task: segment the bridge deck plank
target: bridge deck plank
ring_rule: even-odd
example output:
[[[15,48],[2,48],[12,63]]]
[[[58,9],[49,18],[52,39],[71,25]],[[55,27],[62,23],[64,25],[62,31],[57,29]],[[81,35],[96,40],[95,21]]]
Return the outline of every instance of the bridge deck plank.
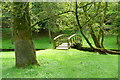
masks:
[[[58,49],[63,49],[66,50],[64,49],[69,49],[68,44],[69,43],[62,43],[62,44],[55,48]]]

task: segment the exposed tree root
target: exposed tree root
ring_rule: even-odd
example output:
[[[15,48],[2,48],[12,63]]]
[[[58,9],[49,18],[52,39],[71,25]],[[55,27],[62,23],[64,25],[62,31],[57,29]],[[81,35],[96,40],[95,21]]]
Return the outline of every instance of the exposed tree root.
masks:
[[[80,50],[92,52],[99,52],[101,54],[116,54],[120,55],[120,50],[116,50],[110,49],[111,50],[106,49],[96,48],[93,49],[89,47],[83,47],[76,45],[75,45],[71,47],[79,50]]]

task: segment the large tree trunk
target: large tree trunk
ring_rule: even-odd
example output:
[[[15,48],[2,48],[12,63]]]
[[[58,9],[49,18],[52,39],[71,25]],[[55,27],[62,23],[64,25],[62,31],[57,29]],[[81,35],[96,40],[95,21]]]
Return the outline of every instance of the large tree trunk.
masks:
[[[29,3],[25,2],[14,2],[13,5],[14,3],[14,8],[13,8],[15,16],[14,14],[13,19],[14,20],[13,23],[13,27],[14,39],[15,51],[16,63],[16,67],[24,67],[30,65],[37,64],[38,66],[38,63],[36,59],[36,55],[34,47],[32,40],[31,33],[30,21],[29,10]]]

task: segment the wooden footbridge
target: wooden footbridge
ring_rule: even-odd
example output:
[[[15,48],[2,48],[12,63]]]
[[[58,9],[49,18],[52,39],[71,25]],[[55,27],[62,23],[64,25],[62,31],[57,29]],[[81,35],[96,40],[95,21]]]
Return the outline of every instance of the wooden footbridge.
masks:
[[[78,45],[82,46],[82,39],[80,35],[74,34],[70,36],[69,36],[65,34],[60,34],[62,35],[58,35],[58,36],[54,38],[54,48],[57,49],[64,49],[64,50],[68,49],[73,46],[77,44],[80,44]]]

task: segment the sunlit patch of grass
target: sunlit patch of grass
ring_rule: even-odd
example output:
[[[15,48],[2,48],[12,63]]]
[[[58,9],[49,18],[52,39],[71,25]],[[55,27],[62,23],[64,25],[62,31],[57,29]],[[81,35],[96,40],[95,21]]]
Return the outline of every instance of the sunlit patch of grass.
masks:
[[[116,44],[116,36],[112,36],[108,35],[110,36],[105,36],[104,41],[104,47],[107,49],[113,49],[118,50],[118,44]],[[83,46],[85,46],[89,47],[89,46],[84,38],[82,38],[83,40]],[[94,43],[92,39],[93,38],[89,38],[88,36],[90,43],[91,41],[91,44],[95,47]]]
[[[116,44],[116,36],[106,36],[104,42],[104,44],[105,48],[110,49],[116,49],[117,51],[118,47],[118,44]]]
[[[41,37],[43,38],[38,38],[33,40],[34,42],[35,48],[38,49],[49,49],[53,48],[53,43],[50,43],[49,41],[49,37]]]
[[[12,43],[11,39],[2,39],[2,49],[14,49],[14,45]]]
[[[23,68],[18,69],[14,67],[15,65],[15,61],[14,52],[2,52],[2,63],[3,67],[2,72],[3,70],[3,75],[1,75],[5,78],[117,78],[118,74],[118,56],[116,55],[101,55],[96,53],[80,51],[75,49],[63,50],[45,49],[47,50],[41,50],[36,52],[37,55],[37,59],[41,65],[42,66],[32,66],[32,65],[27,67],[23,69]]]

